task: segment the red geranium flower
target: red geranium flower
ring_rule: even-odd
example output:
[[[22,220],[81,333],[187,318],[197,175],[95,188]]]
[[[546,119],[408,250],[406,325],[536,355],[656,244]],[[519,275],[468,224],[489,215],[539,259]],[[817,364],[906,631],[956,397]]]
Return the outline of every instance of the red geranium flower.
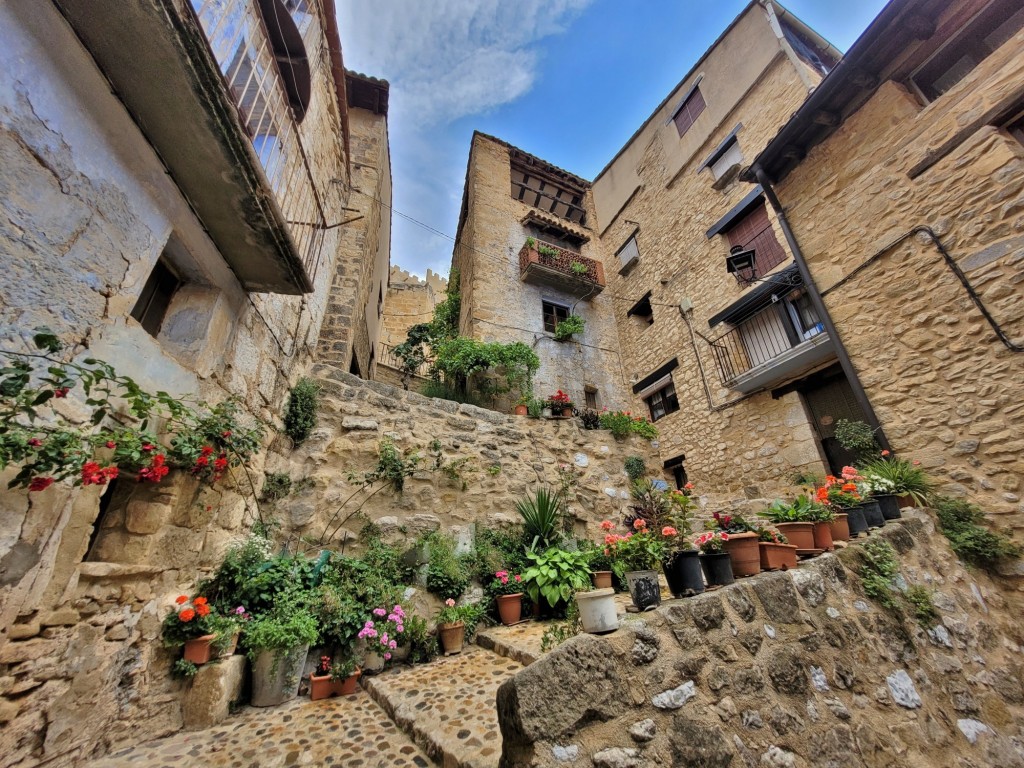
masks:
[[[44,490],[54,483],[54,478],[50,477],[35,477],[30,482],[28,489],[31,492],[36,492]]]
[[[106,447],[110,449],[112,449],[116,448],[116,443],[113,441],[107,441],[106,443]]]
[[[182,595],[177,598],[176,599],[176,603],[179,605],[186,603],[188,600],[187,596],[183,595]]]
[[[42,441],[37,438],[32,438],[27,441],[28,446],[38,447],[42,445]]]
[[[202,447],[201,451],[201,455],[205,457],[211,455],[215,450],[210,446],[207,445]]]
[[[69,391],[69,387],[62,387],[54,390],[54,396],[57,398],[65,398]]]
[[[186,608],[179,613],[179,619],[184,622],[190,622],[195,616],[195,611],[191,608]]]
[[[232,432],[229,430],[225,430],[227,431],[222,432],[222,437],[225,438],[229,438],[232,436]]]

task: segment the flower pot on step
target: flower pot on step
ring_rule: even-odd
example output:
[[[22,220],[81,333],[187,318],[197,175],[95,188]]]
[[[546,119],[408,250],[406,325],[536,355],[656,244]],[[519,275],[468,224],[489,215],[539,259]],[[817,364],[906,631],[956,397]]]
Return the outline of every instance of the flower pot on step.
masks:
[[[797,566],[796,546],[789,544],[780,544],[769,542],[759,542],[760,568],[765,571],[780,570],[788,570]]]
[[[338,694],[345,696],[356,693],[358,681],[361,675],[361,669],[357,667],[354,672],[343,680],[339,680],[334,682],[335,689]]]
[[[308,644],[283,651],[264,650],[257,656],[253,665],[252,678],[252,691],[251,704],[258,707],[275,706],[296,697],[301,679],[301,673],[308,651]]]
[[[212,643],[217,635],[211,634],[195,638],[186,641],[184,646],[183,659],[197,665],[201,665],[209,662],[213,654]]]
[[[612,571],[596,571],[591,574],[595,589],[613,588],[612,575]]]
[[[731,563],[731,558],[727,552],[708,554],[700,554],[698,558],[706,579],[708,586],[721,586],[732,584],[734,580]]]
[[[614,631],[618,628],[618,622],[614,600],[615,590],[609,587],[586,592],[576,593],[575,598],[579,608],[580,619],[585,632],[593,634],[602,634]]]
[[[815,522],[813,531],[814,541],[814,548],[829,551],[834,550],[834,544],[831,532],[830,523],[826,522]]]
[[[518,623],[521,619],[523,593],[517,593],[510,595],[501,595],[497,596],[497,604],[500,619],[503,625],[508,626]]]
[[[730,533],[728,540],[723,542],[724,549],[730,555],[733,576],[737,578],[755,575],[760,572],[760,559],[757,534],[750,532]]]
[[[837,513],[829,524],[833,541],[848,541],[850,538],[850,531],[847,513]]]
[[[463,621],[459,621],[451,624],[439,624],[438,631],[440,641],[444,655],[451,655],[460,653],[463,649],[465,638],[465,625]]]
[[[884,494],[882,495],[876,495],[872,498],[877,502],[885,520],[893,520],[901,518],[901,514],[898,499],[894,494]]]
[[[814,523],[808,522],[786,522],[775,524],[778,531],[784,535],[788,541],[799,549],[815,549],[814,528]]]
[[[703,577],[697,550],[673,552],[663,562],[663,568],[670,592],[676,597],[684,597],[702,593],[705,588]]]
[[[330,675],[326,675],[318,676],[312,673],[310,676],[310,700],[315,701],[325,699],[335,694],[335,687]]]
[[[864,514],[867,524],[869,528],[879,528],[885,526],[885,519],[877,502],[872,499],[862,502],[859,506]]]
[[[519,416],[524,416],[528,415],[528,409],[526,405],[521,404],[515,406],[514,411],[514,415]]]
[[[658,606],[661,600],[659,579],[657,571],[650,570],[632,571],[625,574],[631,598],[635,607],[640,611],[648,610]]]
[[[857,506],[846,509],[849,532],[851,539],[855,538],[868,531],[868,524],[863,509]]]

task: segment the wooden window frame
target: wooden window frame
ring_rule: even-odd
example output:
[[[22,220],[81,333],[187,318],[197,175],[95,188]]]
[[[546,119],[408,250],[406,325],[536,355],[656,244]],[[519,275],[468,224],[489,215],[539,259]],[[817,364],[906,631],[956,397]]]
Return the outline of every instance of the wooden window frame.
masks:
[[[677,394],[671,376],[669,376],[669,381],[662,387],[643,398],[648,407],[652,423],[671,414],[680,410]]]
[[[731,224],[728,229],[722,232],[731,248],[739,245],[743,250],[753,249],[755,253],[754,271],[746,270],[734,273],[738,283],[745,285],[752,283],[755,277],[763,277],[776,267],[786,262],[789,256],[776,237],[763,198],[760,202]]]
[[[676,126],[680,137],[686,134],[706,108],[706,103],[698,83],[690,91],[674,114],[672,119]]]
[[[567,305],[542,299],[542,321],[545,332],[554,333],[558,323],[568,318],[571,313],[571,308]]]

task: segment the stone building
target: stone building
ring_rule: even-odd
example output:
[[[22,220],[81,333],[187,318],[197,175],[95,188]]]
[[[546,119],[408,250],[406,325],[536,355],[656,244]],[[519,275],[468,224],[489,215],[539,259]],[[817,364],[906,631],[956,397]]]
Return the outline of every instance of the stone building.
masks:
[[[388,112],[389,84],[385,81],[352,72],[346,72],[352,195],[341,222],[340,248],[329,300],[328,313],[321,330],[317,354],[318,359],[368,379],[373,379],[378,357],[377,347],[381,337],[388,284],[390,257],[392,186],[387,116]]]
[[[396,266],[391,267],[387,292],[385,298],[378,363],[374,379],[394,384],[403,384],[402,361],[392,353],[393,347],[404,342],[411,327],[418,324],[427,323],[432,320],[435,307],[444,300],[447,292],[447,279],[428,269],[423,279]],[[426,374],[425,365],[419,373]]]
[[[390,200],[386,131],[386,84],[344,72],[333,5],[296,0],[194,0],[190,3],[57,0],[11,0],[0,7],[0,264],[0,342],[5,350],[27,351],[33,329],[48,326],[77,358],[100,357],[148,390],[216,402],[236,396],[250,416],[277,426],[289,387],[312,361],[328,305],[371,308],[354,346],[370,370],[387,267],[388,209],[366,199]],[[252,525],[251,507],[229,485],[199,494],[192,478],[172,476],[157,488],[125,481],[78,489],[58,482],[37,493],[0,492],[0,765],[75,765],[117,743],[167,733],[182,727],[181,693],[167,673],[170,661],[159,641],[160,621],[173,598],[219,560],[227,543]],[[73,390],[61,405],[70,420],[89,414]],[[352,207],[361,212],[363,235],[349,236]],[[331,281],[338,259],[343,258],[344,285]]]
[[[1024,10],[1019,2],[971,3],[919,0],[891,3],[846,54],[843,65],[828,76],[756,159],[744,177],[774,190],[802,255],[894,450],[918,458],[947,490],[979,500],[996,523],[1020,530],[1024,525],[1024,405],[1024,95]]]
[[[536,350],[542,364],[533,381],[534,394],[545,398],[561,388],[579,405],[619,407],[625,403],[625,379],[620,365],[612,298],[601,294],[605,287],[605,271],[596,234],[594,201],[588,182],[500,140],[477,132],[472,141],[452,265],[460,277],[461,305],[460,335],[485,341],[524,342]],[[563,342],[554,338],[557,324],[572,314],[584,318],[584,331]]]

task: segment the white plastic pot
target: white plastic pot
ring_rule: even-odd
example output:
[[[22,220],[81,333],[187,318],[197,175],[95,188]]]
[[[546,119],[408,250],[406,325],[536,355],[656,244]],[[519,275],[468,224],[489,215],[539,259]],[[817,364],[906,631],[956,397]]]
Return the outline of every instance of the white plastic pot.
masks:
[[[585,632],[593,634],[602,634],[618,630],[618,622],[614,599],[615,592],[612,587],[584,592],[576,593],[575,597],[579,608],[580,618]]]

